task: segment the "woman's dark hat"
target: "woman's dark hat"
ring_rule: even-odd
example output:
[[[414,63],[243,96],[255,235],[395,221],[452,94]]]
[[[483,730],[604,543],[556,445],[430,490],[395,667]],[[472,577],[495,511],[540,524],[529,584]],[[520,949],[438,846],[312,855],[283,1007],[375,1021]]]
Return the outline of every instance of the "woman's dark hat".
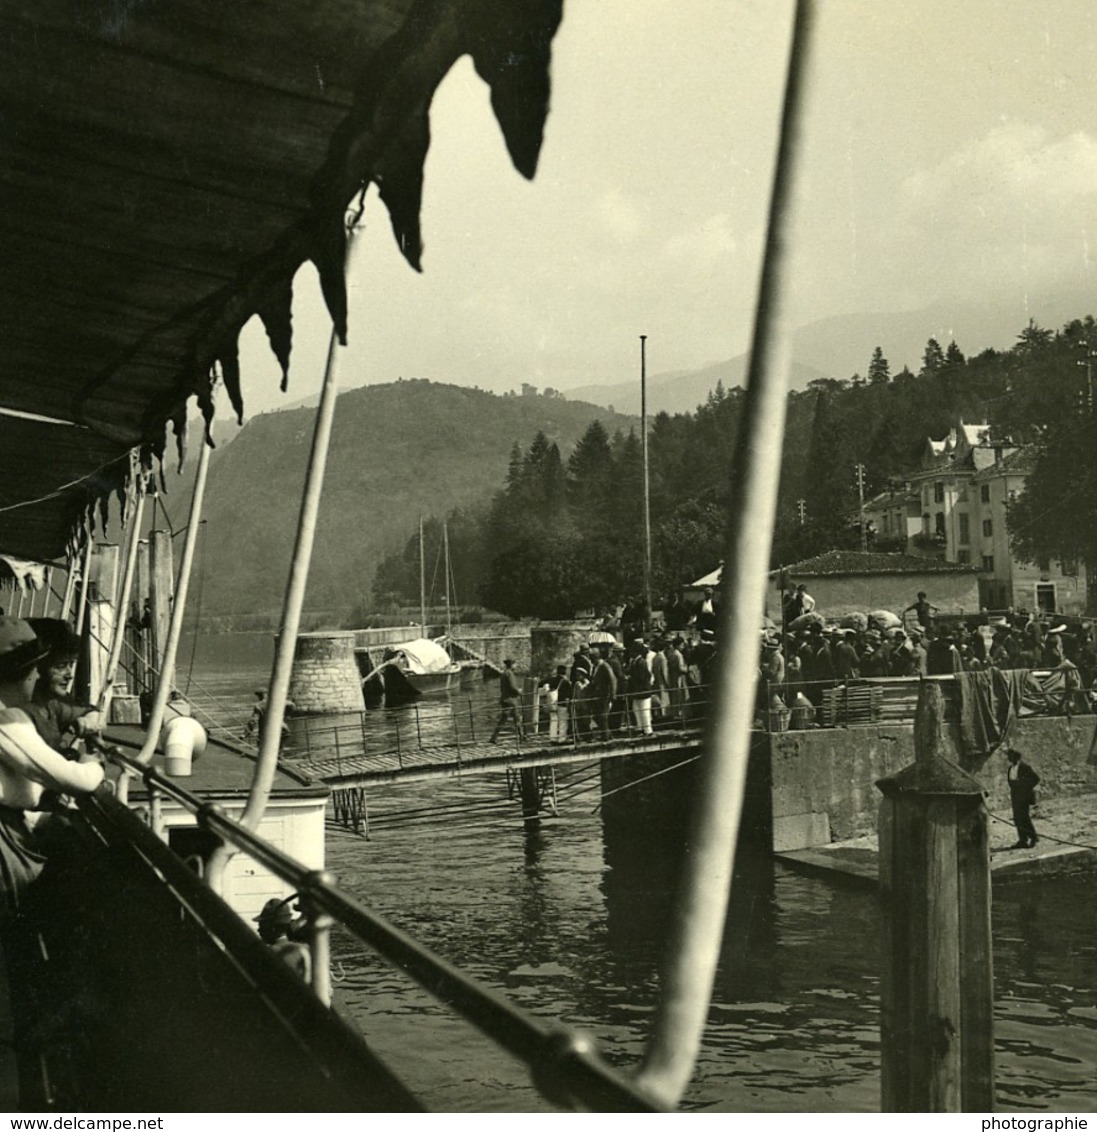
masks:
[[[81,651],[81,639],[73,630],[67,621],[56,618],[37,617],[26,620],[39,641],[48,651],[50,661],[77,658]]]
[[[39,640],[33,628],[26,620],[0,615],[0,679],[9,679],[19,676],[28,671],[50,652],[49,646]]]

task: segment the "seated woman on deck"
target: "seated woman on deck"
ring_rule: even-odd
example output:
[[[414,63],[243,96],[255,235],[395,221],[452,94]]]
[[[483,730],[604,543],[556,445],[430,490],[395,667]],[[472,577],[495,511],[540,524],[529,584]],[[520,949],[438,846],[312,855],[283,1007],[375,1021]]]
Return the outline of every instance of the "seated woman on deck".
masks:
[[[75,759],[78,753],[70,750],[75,739],[98,732],[91,724],[99,721],[91,705],[77,703],[73,696],[73,685],[81,644],[80,639],[64,620],[49,618],[35,618],[28,621],[41,645],[50,651],[38,664],[38,679],[31,703],[25,708],[34,721],[42,738],[55,750]]]
[[[30,896],[46,862],[42,835],[28,823],[27,812],[39,809],[47,790],[62,794],[89,793],[97,789],[104,779],[103,767],[92,756],[82,756],[80,762],[70,762],[42,739],[27,711],[38,679],[38,664],[49,653],[25,620],[0,616],[0,951],[4,957],[1,972],[8,980],[7,999],[10,1005],[0,1042],[15,1050],[19,1082],[19,1106],[44,1108],[43,1080],[40,1070],[42,1036],[38,1031],[40,999],[36,993],[42,959]]]
[[[81,762],[72,763],[42,739],[31,717],[32,696],[39,677],[38,665],[49,653],[25,620],[0,616],[0,927],[19,911],[21,895],[42,869],[43,859],[26,818],[26,811],[36,811],[48,790],[64,794],[91,793],[103,782],[103,765],[93,756],[81,756]]]

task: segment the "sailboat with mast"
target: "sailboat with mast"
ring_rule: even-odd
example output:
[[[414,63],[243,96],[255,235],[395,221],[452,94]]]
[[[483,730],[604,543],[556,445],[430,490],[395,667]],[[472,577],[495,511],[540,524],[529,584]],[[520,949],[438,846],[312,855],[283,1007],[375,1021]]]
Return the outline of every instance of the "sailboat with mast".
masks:
[[[372,651],[364,647],[355,651],[364,670],[364,687],[381,688],[387,704],[432,695],[444,695],[457,686],[465,666],[453,660],[446,648],[452,630],[450,604],[450,568],[448,548],[448,528],[443,528],[446,634],[441,637],[431,637],[427,616],[424,523],[420,515],[418,532],[419,564],[420,633],[410,639],[391,643],[384,648],[380,661],[374,664]]]

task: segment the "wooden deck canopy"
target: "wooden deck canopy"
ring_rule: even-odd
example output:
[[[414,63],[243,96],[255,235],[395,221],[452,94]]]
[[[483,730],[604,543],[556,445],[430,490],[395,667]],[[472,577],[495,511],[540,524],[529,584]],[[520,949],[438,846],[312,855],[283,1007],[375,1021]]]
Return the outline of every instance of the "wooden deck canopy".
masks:
[[[247,319],[259,314],[285,374],[292,342],[291,278],[306,259],[316,264],[336,331],[346,336],[345,208],[365,186],[377,184],[404,257],[419,269],[422,172],[429,141],[428,111],[433,92],[456,60],[467,53],[491,89],[492,104],[514,164],[527,177],[535,171],[548,104],[550,44],[561,17],[562,0],[309,0],[14,0],[0,9],[0,410],[0,488],[0,551],[40,560],[57,558],[78,538],[89,512],[126,483],[129,448],[141,446],[149,459],[163,455],[168,422],[182,445],[188,399],[194,395],[209,416],[212,370],[218,367],[238,415],[243,412],[236,338]],[[10,412],[50,418],[31,422]]]

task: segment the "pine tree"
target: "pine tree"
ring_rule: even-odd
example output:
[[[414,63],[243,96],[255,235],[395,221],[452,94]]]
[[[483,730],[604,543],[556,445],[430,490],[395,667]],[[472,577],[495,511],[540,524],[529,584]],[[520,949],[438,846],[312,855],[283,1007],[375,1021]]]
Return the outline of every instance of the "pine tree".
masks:
[[[956,343],[955,339],[952,339],[946,351],[945,358],[946,365],[950,367],[962,367],[967,363],[964,355]]]
[[[927,341],[923,356],[923,361],[920,376],[932,376],[945,366],[945,356],[939,343],[936,339],[931,337]]]
[[[890,374],[889,363],[883,355],[881,346],[877,346],[874,350],[868,369],[868,382],[873,385],[886,384],[890,381]]]
[[[1053,331],[1041,327],[1030,317],[1027,327],[1018,334],[1018,340],[1013,349],[1015,353],[1024,356],[1038,354],[1052,342],[1054,338]]]

